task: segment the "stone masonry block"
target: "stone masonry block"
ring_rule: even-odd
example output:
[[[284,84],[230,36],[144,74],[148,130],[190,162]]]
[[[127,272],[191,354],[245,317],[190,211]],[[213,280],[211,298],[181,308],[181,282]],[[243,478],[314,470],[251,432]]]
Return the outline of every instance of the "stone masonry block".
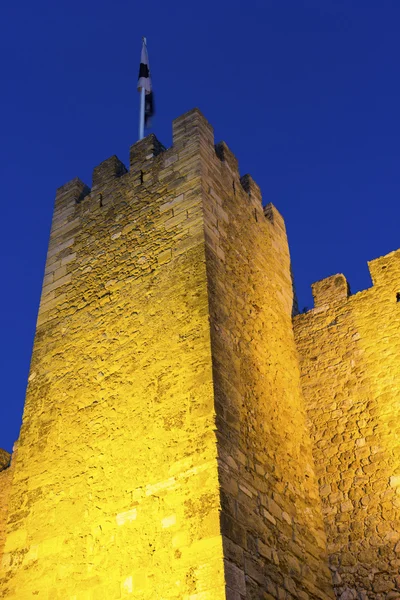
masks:
[[[130,149],[130,173],[137,173],[141,171],[146,171],[152,163],[153,158],[165,151],[165,148],[153,133],[132,145]]]
[[[314,300],[315,308],[317,308],[325,305],[329,305],[335,302],[341,301],[348,298],[349,294],[349,286],[345,277],[343,274],[337,274],[312,284],[312,291]]]
[[[243,188],[252,200],[255,200],[258,204],[262,205],[262,196],[261,191],[259,187],[254,180],[249,174],[245,174],[240,178],[240,182]]]
[[[224,560],[225,568],[225,572],[226,582],[228,586],[243,595],[247,594],[246,593],[246,588],[245,575],[244,571],[236,566],[235,564],[228,560]]]
[[[82,182],[79,178],[75,178],[62,186],[57,189],[55,203],[55,213],[68,207],[73,206],[83,200],[90,192],[90,190],[87,185]]]
[[[368,262],[368,265],[372,280],[374,285],[390,286],[392,288],[397,288],[397,291],[400,292],[400,249]]]
[[[200,142],[212,147],[214,153],[214,133],[212,127],[200,111],[199,109],[195,108],[174,120],[173,125],[173,147],[176,149],[185,147],[194,144],[196,148]]]
[[[239,170],[238,161],[236,157],[224,141],[218,142],[215,147],[215,150],[218,157],[222,162],[226,163],[234,174],[239,175]]]
[[[92,187],[93,191],[97,191],[103,186],[108,184],[112,179],[117,178],[128,172],[124,164],[114,155],[104,161],[94,168],[93,173],[93,183]]]
[[[266,218],[270,223],[276,227],[281,229],[286,236],[286,229],[284,220],[282,216],[275,206],[271,202],[264,207],[264,214]]]

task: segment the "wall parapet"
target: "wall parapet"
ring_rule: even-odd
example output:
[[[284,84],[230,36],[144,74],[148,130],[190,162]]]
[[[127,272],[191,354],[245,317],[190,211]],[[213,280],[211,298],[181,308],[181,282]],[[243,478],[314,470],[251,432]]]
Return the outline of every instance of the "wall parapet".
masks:
[[[368,262],[368,266],[373,284],[375,286],[391,286],[395,280],[400,284],[400,249],[399,249],[388,253],[388,254],[374,259]],[[400,285],[398,290],[400,293]]]
[[[217,155],[220,160],[228,165],[231,170],[233,174],[239,174],[239,170],[238,161],[236,157],[233,152],[232,152],[224,141],[222,141],[216,144],[215,149]]]
[[[154,158],[166,150],[166,149],[153,133],[132,145],[130,149],[130,171],[135,173],[148,168],[153,158]]]
[[[346,278],[343,274],[337,274],[311,284],[312,286],[312,293],[313,295],[315,308],[318,308],[322,306],[347,299],[350,294],[350,288]]]
[[[120,161],[116,155],[114,155],[107,159],[94,168],[93,172],[92,181],[92,190],[94,190],[108,182],[109,180],[120,177],[126,173],[127,173],[127,169],[124,164]]]
[[[345,276],[341,273],[333,275],[315,282],[311,285],[314,302],[314,310],[324,310],[335,304],[344,302],[361,294],[369,293],[376,288],[384,289],[387,295],[391,297],[393,301],[400,302],[400,249],[399,249],[367,262],[372,282],[372,287],[360,291],[352,295],[350,287]]]
[[[400,415],[400,339],[400,249],[368,262],[373,283],[371,287],[350,296],[346,279],[341,273],[312,284],[316,308],[294,318],[294,333],[298,350],[303,389],[327,535],[329,559],[337,598],[366,598],[377,600],[400,598],[399,556],[400,546],[400,503],[400,449],[398,424]]]
[[[69,181],[57,189],[56,197],[55,220],[63,222],[68,219],[73,206],[84,201],[94,200],[93,206],[106,206],[110,198],[124,186],[133,184],[138,191],[140,185],[151,185],[161,177],[165,180],[165,175],[159,173],[164,169],[168,169],[174,177],[174,164],[190,155],[200,154],[218,159],[214,164],[218,168],[228,169],[227,173],[231,176],[233,193],[245,192],[254,210],[256,221],[263,212],[262,196],[260,188],[250,174],[241,175],[237,158],[223,140],[214,145],[214,133],[213,128],[198,108],[194,108],[174,120],[172,124],[172,147],[166,148],[153,133],[134,143],[130,148],[129,170],[115,154],[104,160],[93,169],[91,188],[77,177]],[[271,223],[275,224],[275,219],[268,208],[264,214]]]

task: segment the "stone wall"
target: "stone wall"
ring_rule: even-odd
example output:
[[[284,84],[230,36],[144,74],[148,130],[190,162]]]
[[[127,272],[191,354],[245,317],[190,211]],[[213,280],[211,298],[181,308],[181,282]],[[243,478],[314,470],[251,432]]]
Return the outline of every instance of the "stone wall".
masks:
[[[288,249],[283,219],[271,205],[263,212],[259,189],[248,175],[240,179],[235,158],[223,142],[215,148],[212,128],[196,109],[174,121],[172,148],[166,151],[153,135],[132,146],[129,172],[115,155],[94,169],[91,191],[77,178],[59,189],[57,194],[25,408],[9,508],[9,518],[0,579],[0,598],[11,600],[35,597],[56,600],[91,600],[119,598],[201,600],[333,599],[311,448],[307,434],[291,320],[293,293]]]
[[[225,144],[217,144],[218,161],[210,158],[204,182],[206,234],[212,344],[222,505],[221,525],[224,538],[226,577],[230,600],[334,598],[331,577],[327,566],[326,545],[312,455],[300,386],[300,376],[291,320],[294,297],[287,240],[283,218],[272,205],[262,208],[260,190],[249,175],[240,178],[236,159]]]
[[[313,285],[315,308],[308,313],[295,317],[294,324],[301,365],[302,384],[307,406],[324,514],[330,560],[337,597],[343,599],[400,599],[400,302],[400,250],[368,263],[374,286],[351,297],[344,275],[335,275]]]
[[[1,449],[0,450],[0,566],[2,562],[3,549],[5,540],[5,531],[8,513],[8,501],[12,483],[12,469],[10,465],[11,457],[9,453]]]
[[[0,597],[14,600],[33,597],[57,600],[97,600],[104,598],[223,600],[225,593],[219,514],[220,503],[216,443],[201,184],[203,141],[211,129],[195,110],[174,122],[173,147],[166,152],[152,135],[132,147],[129,173],[115,156],[95,168],[91,192],[77,179],[58,189],[20,440],[0,586]]]

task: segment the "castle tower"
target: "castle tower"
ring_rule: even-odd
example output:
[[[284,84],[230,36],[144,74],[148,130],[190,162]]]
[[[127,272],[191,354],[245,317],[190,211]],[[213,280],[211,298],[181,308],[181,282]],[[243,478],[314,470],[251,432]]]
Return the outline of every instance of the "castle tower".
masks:
[[[11,469],[0,473],[7,474],[7,519],[0,517],[0,598],[10,600],[40,599],[85,600],[132,598],[136,600],[176,599],[191,600],[313,599],[326,600],[333,598],[323,525],[310,441],[306,429],[299,370],[292,328],[293,290],[284,221],[272,205],[262,208],[260,191],[250,176],[239,177],[237,161],[224,143],[214,146],[213,130],[197,109],[173,122],[173,146],[166,151],[152,135],[132,146],[129,172],[114,155],[95,169],[91,191],[78,178],[61,187],[57,193],[21,434]]]

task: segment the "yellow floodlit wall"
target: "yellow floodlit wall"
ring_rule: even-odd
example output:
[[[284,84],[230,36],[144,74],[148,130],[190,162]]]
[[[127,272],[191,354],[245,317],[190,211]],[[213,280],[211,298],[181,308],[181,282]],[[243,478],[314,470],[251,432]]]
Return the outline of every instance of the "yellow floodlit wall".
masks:
[[[130,173],[114,156],[95,169],[91,194],[78,179],[58,189],[24,414],[8,516],[7,535],[1,569],[0,597],[15,600],[38,598],[68,600],[157,599],[223,600],[225,591],[219,516],[220,501],[218,477],[202,207],[201,171],[202,151],[198,112],[194,111],[174,122],[174,146],[163,153],[153,135],[132,147]]]
[[[373,284],[371,288],[349,297],[347,283],[343,275],[336,275],[313,285],[315,309],[295,318],[295,330],[300,356],[303,389],[307,406],[326,527],[331,568],[337,596],[343,599],[400,598],[400,300],[400,249],[369,263]]]
[[[3,549],[5,541],[5,533],[8,511],[8,501],[12,483],[12,474],[13,470],[10,464],[10,454],[0,448],[0,565],[2,560]]]
[[[196,109],[173,122],[173,146],[166,151],[152,135],[132,146],[129,173],[115,155],[94,169],[91,191],[78,178],[58,189],[28,386],[22,430],[11,470],[0,473],[0,485],[5,481],[0,518],[0,542],[4,540],[0,574],[0,599],[105,600],[132,598],[139,600],[301,600],[334,598],[317,480],[301,387],[299,366],[292,326],[293,288],[284,220],[272,205],[262,208],[260,191],[250,176],[239,177],[237,161],[224,143],[215,146],[212,128]]]

